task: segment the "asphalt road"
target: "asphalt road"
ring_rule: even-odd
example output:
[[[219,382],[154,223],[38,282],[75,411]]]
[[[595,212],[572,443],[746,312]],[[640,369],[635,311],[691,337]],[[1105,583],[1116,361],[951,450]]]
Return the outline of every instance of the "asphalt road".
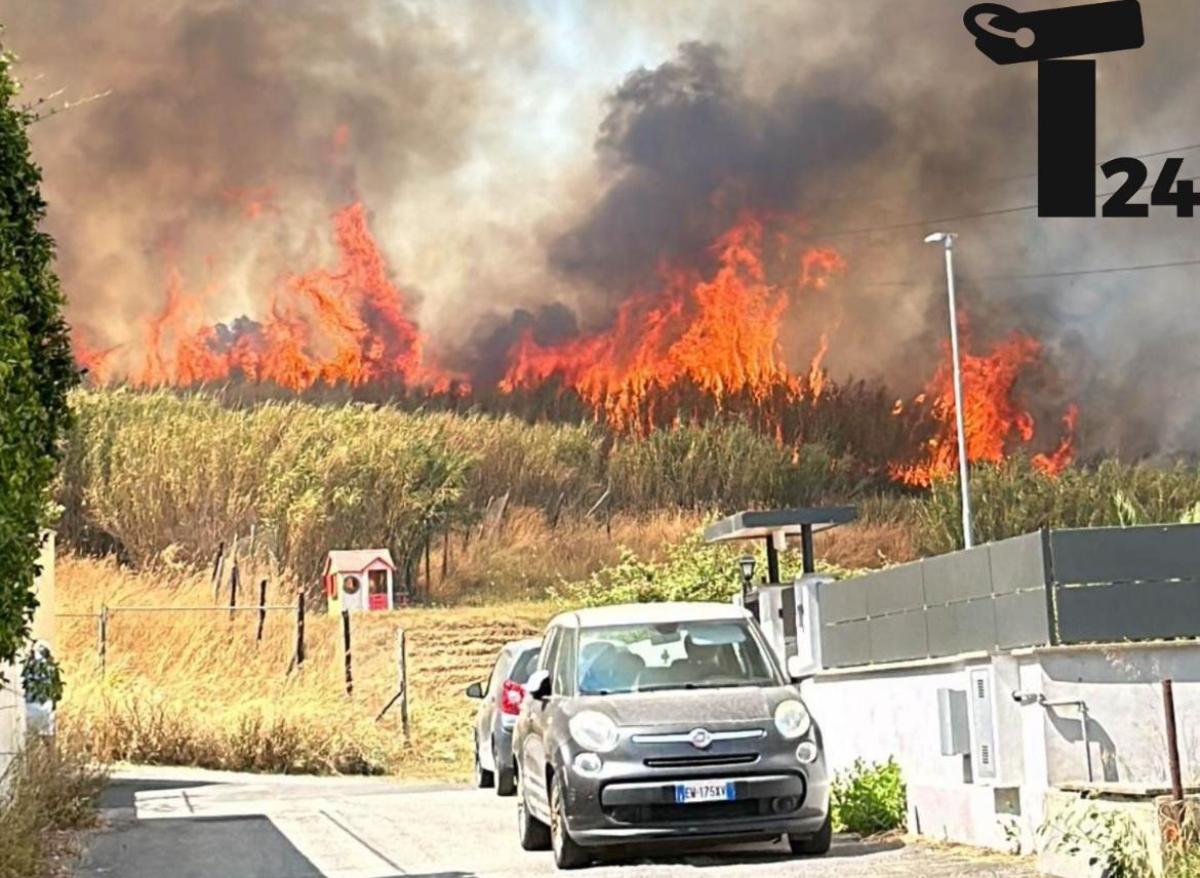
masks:
[[[213,772],[140,770],[118,774],[103,802],[108,826],[90,838],[77,873],[81,878],[348,878],[390,878],[404,875],[425,878],[513,878],[556,874],[550,853],[524,853],[517,843],[513,800],[457,786],[399,784],[375,779],[323,779],[234,775]],[[674,878],[678,876],[860,876],[986,876],[1022,878],[1035,874],[1027,862],[983,855],[965,850],[900,842],[868,843],[838,837],[829,856],[818,859],[795,859],[782,844],[744,845],[698,851],[644,850],[633,858],[602,862],[583,873],[590,878]]]

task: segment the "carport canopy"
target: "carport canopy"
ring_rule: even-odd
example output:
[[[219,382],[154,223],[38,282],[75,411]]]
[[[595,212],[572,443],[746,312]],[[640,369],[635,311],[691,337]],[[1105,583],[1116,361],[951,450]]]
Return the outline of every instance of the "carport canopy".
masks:
[[[760,538],[766,540],[769,579],[772,584],[779,581],[778,549],[786,537],[800,535],[802,542],[804,571],[809,572],[816,570],[812,537],[813,533],[853,521],[857,518],[857,508],[850,506],[834,506],[755,511],[743,511],[717,521],[705,528],[704,537],[706,542],[711,543]]]

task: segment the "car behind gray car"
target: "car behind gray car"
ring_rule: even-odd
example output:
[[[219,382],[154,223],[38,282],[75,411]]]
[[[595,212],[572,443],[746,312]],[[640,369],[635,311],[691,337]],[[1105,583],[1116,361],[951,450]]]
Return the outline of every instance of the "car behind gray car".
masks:
[[[465,690],[468,697],[482,700],[473,724],[476,785],[481,788],[494,787],[499,796],[510,796],[516,791],[512,766],[512,732],[526,694],[524,685],[536,665],[541,643],[537,638],[507,643],[500,651],[488,680],[482,683],[473,683]]]
[[[823,854],[830,846],[829,786],[820,733],[801,700],[796,682],[785,675],[756,625],[743,609],[727,604],[669,603],[584,609],[559,615],[550,623],[515,731],[513,763],[518,785],[518,831],[523,848],[552,850],[561,869],[585,865],[597,849],[663,839],[729,839],[785,836],[797,854]]]

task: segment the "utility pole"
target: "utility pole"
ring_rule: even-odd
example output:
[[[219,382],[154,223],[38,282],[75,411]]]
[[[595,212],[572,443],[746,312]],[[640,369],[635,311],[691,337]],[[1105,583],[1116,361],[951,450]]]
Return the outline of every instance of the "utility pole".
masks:
[[[954,273],[953,266],[953,244],[958,235],[951,232],[940,232],[927,235],[924,243],[939,243],[943,245],[947,280],[953,380],[961,502],[963,540],[964,548],[971,548],[973,544],[969,481],[969,471],[964,424],[963,400],[957,322]]]

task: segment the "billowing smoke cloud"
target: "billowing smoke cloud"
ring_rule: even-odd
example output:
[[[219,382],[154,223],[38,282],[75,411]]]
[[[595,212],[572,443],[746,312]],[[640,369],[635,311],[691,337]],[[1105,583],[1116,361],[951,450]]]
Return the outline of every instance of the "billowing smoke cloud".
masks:
[[[34,95],[64,88],[69,99],[109,91],[103,99],[39,123],[34,130],[36,150],[46,169],[46,187],[73,319],[101,343],[122,341],[133,325],[161,308],[167,265],[179,265],[191,291],[216,283],[213,297],[226,318],[258,307],[283,270],[308,268],[331,249],[328,216],[360,196],[372,207],[388,207],[417,176],[445,174],[464,158],[464,143],[483,96],[480,73],[435,22],[399,7],[363,3],[355,16],[320,0],[261,3],[203,0],[85,3],[49,1],[4,8],[5,42],[24,56],[21,69]]]
[[[111,88],[112,95],[34,127],[73,320],[101,343],[117,343],[161,304],[166,265],[179,263],[189,289],[216,286],[213,322],[260,316],[266,288],[299,259],[306,269],[329,249],[327,215],[354,196],[364,198],[398,283],[421,303],[419,321],[452,364],[494,378],[512,341],[528,326],[545,343],[603,324],[617,302],[664,257],[702,265],[704,244],[742,207],[793,214],[809,221],[813,243],[837,245],[851,266],[836,297],[836,334],[826,361],[834,375],[881,378],[902,394],[927,378],[946,330],[940,256],[920,240],[936,228],[956,230],[961,299],[979,339],[1025,329],[1046,344],[1048,366],[1023,388],[1051,418],[1067,399],[1080,402],[1082,447],[1131,455],[1200,450],[1199,364],[1190,340],[1200,335],[1192,269],[1021,279],[1022,275],[1195,258],[1196,223],[1158,207],[1148,220],[1038,220],[1036,202],[1036,67],[997,67],[977,52],[960,22],[965,2],[724,2],[565,4],[554,14],[532,5],[365,2],[350,14],[321,1],[165,0],[161,3],[0,0],[5,44],[22,54],[31,96],[65,86],[71,98]],[[1100,58],[1099,157],[1139,154],[1200,142],[1193,105],[1200,73],[1194,50],[1200,7],[1189,0],[1144,0],[1147,47]],[[1188,177],[1200,163],[1200,150],[1181,151]],[[1050,5],[1040,0],[1013,0],[1018,10]],[[1163,157],[1147,158],[1153,179]]]
[[[632,73],[609,99],[595,148],[613,183],[579,225],[552,243],[549,260],[556,269],[587,280],[612,296],[647,278],[663,260],[692,260],[743,211],[794,211],[809,181],[824,173],[835,173],[873,153],[892,130],[883,109],[853,98],[841,98],[789,84],[761,102],[747,93],[720,46],[694,42],[680,46],[678,59]]]

